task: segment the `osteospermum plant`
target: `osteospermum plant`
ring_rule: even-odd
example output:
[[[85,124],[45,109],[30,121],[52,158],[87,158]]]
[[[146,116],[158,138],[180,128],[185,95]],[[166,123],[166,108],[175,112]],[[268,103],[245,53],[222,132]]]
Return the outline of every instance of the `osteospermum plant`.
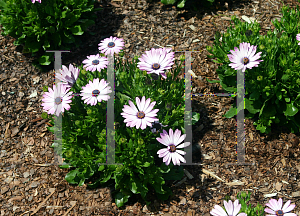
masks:
[[[65,177],[68,183],[82,185],[86,182],[91,189],[114,181],[116,190],[114,195],[117,206],[123,206],[133,194],[140,194],[148,204],[147,195],[150,190],[156,193],[157,198],[165,200],[172,194],[171,189],[165,185],[167,180],[180,180],[183,176],[182,164],[186,162],[183,156],[185,153],[184,148],[191,144],[185,141],[184,118],[184,80],[177,77],[183,68],[182,61],[177,61],[171,49],[162,48],[156,49],[152,48],[140,57],[135,56],[131,62],[123,62],[123,50],[124,43],[122,39],[110,36],[99,43],[100,54],[87,56],[82,65],[78,66],[69,65],[69,69],[64,65],[58,74],[58,78],[62,81],[60,93],[48,88],[44,89],[45,110],[50,117],[54,114],[62,114],[62,155],[65,163],[60,168],[73,168]],[[111,149],[106,146],[109,128],[106,128],[107,120],[107,103],[114,98],[115,144],[115,153],[111,156]],[[115,83],[109,83],[107,79],[108,55],[113,55],[114,63]],[[114,156],[115,164],[105,164],[107,159]],[[62,103],[63,110],[57,110],[56,101]],[[47,128],[52,132],[56,131],[56,126]],[[115,96],[111,94],[115,87]],[[57,150],[55,142],[52,147]]]
[[[283,6],[282,9],[283,16],[280,23],[276,20],[272,22],[275,27],[274,31],[269,30],[266,35],[260,35],[260,25],[256,22],[248,23],[242,22],[234,16],[231,16],[236,28],[229,27],[224,35],[217,32],[215,36],[216,40],[213,47],[208,46],[207,51],[214,55],[208,55],[209,58],[216,58],[214,62],[223,64],[216,70],[220,80],[207,81],[211,83],[220,83],[223,89],[230,93],[237,93],[237,75],[238,71],[245,75],[245,118],[256,118],[254,124],[261,133],[270,133],[272,124],[277,124],[285,127],[293,133],[299,132],[300,126],[300,75],[299,71],[300,67],[300,32],[298,27],[299,23],[300,13],[298,5],[296,10]],[[232,108],[223,116],[230,118],[237,114],[237,105],[233,104]]]

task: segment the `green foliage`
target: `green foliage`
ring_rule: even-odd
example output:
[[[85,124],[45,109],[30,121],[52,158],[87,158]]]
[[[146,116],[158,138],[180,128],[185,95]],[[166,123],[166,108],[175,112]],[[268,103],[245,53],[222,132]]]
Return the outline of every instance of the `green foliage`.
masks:
[[[128,99],[135,103],[136,96],[145,96],[146,99],[151,98],[151,102],[156,101],[154,109],[159,109],[157,117],[163,125],[167,125],[175,131],[177,129],[182,130],[184,126],[184,80],[177,78],[182,68],[181,64],[171,71],[176,78],[169,76],[165,79],[152,80],[152,86],[145,85],[145,80],[150,79],[151,75],[145,74],[137,68],[137,58],[134,58],[132,64],[127,61],[124,65],[119,57],[119,61],[115,60],[115,87],[116,95],[114,108],[116,125],[115,132],[115,161],[116,165],[106,165],[106,125],[106,106],[107,102],[98,103],[94,106],[86,105],[80,96],[72,97],[71,109],[64,112],[62,128],[62,154],[65,159],[64,164],[60,168],[71,168],[70,172],[66,175],[65,179],[71,184],[76,184],[80,186],[87,182],[93,182],[87,185],[92,188],[102,186],[110,181],[115,181],[115,188],[114,199],[118,207],[123,206],[133,194],[141,194],[142,197],[148,204],[147,195],[150,189],[154,190],[158,198],[164,200],[168,199],[172,193],[171,189],[166,186],[166,181],[182,179],[184,173],[182,167],[174,166],[171,164],[167,166],[163,163],[163,159],[158,157],[157,152],[160,149],[165,147],[155,139],[159,136],[151,132],[149,126],[145,130],[126,127],[124,119],[120,114],[124,105],[128,105]],[[71,89],[72,92],[76,93],[91,80],[97,77],[106,80],[107,68],[95,73],[83,69],[82,65],[79,66],[80,72],[78,79]],[[193,125],[199,120],[200,115],[193,111],[192,116]],[[165,107],[167,103],[174,103],[174,109],[166,110]],[[53,133],[58,130],[56,125],[47,129]],[[58,146],[55,142],[52,146],[56,151],[59,151]],[[169,131],[166,127],[165,130]]]
[[[0,6],[1,12],[0,19],[0,23],[3,27],[2,35],[9,35],[17,39],[14,43],[15,46],[24,45],[23,52],[26,53],[31,53],[34,57],[38,51],[43,51],[42,55],[38,59],[40,65],[49,65],[54,59],[54,52],[45,52],[47,50],[69,50],[74,46],[78,47],[81,42],[78,36],[83,34],[89,26],[95,24],[94,20],[96,16],[94,13],[102,8],[94,9],[94,1],[90,0],[43,0],[42,3],[33,3],[29,0],[0,0]]]
[[[298,5],[297,11],[288,9],[285,5],[282,9],[283,16],[281,21],[272,21],[275,27],[275,31],[269,31],[266,36],[259,35],[260,25],[256,22],[248,23],[242,22],[233,15],[232,19],[235,25],[234,30],[231,25],[225,34],[221,34],[217,32],[213,47],[207,47],[207,51],[214,55],[208,55],[208,58],[217,58],[214,62],[224,64],[215,71],[218,73],[220,80],[214,82],[219,82],[226,91],[230,93],[237,93],[237,71],[229,66],[230,62],[228,56],[230,50],[234,50],[235,47],[239,48],[240,42],[246,42],[258,47],[256,53],[262,52],[259,65],[245,71],[245,108],[249,113],[245,112],[245,117],[248,118],[258,117],[254,124],[261,133],[270,133],[272,124],[278,124],[282,126],[286,126],[292,133],[298,132],[300,127],[300,114],[298,111],[300,107],[300,86],[299,62],[297,59],[300,55],[300,50],[296,36],[299,33],[297,27],[299,26],[300,14]],[[237,114],[237,107],[235,103],[232,107],[224,116],[230,119]]]

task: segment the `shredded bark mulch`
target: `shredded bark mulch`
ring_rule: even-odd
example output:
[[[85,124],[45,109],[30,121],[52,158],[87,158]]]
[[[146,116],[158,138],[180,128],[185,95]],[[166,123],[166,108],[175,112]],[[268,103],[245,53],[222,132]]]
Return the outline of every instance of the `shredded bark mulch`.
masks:
[[[50,123],[41,118],[42,106],[43,85],[52,86],[54,81],[54,65],[45,68],[46,74],[32,65],[33,58],[28,54],[22,54],[22,45],[17,47],[13,45],[14,38],[7,36],[0,36],[0,118],[1,130],[0,147],[0,178],[1,190],[0,197],[1,215],[148,215],[208,215],[216,204],[223,205],[223,198],[228,194],[234,201],[238,192],[249,190],[252,194],[248,203],[255,207],[258,202],[265,207],[270,198],[278,199],[282,198],[284,203],[289,200],[297,206],[292,212],[300,216],[299,147],[299,134],[289,133],[286,129],[274,126],[270,135],[260,134],[253,125],[253,120],[245,120],[246,142],[246,162],[255,165],[225,165],[236,162],[235,148],[236,142],[236,120],[222,117],[234,102],[234,98],[226,97],[193,97],[192,110],[200,113],[200,120],[193,128],[194,163],[201,162],[203,166],[184,166],[185,170],[193,176],[186,175],[182,181],[168,183],[172,188],[174,194],[168,201],[160,201],[149,193],[149,199],[154,201],[148,207],[139,195],[133,196],[124,207],[117,208],[111,195],[115,185],[109,184],[102,188],[90,189],[85,185],[81,187],[68,184],[64,179],[69,170],[52,165],[54,155],[51,147],[54,137],[46,128]],[[198,50],[202,51],[192,53],[193,61],[192,71],[197,75],[193,79],[193,93],[219,93],[223,91],[220,85],[207,83],[206,79],[217,79],[216,69],[218,65],[206,57],[208,53],[205,48],[213,44],[215,32],[225,32],[230,25],[232,15],[254,17],[261,25],[261,34],[265,35],[269,29],[274,29],[271,20],[280,19],[282,3],[274,0],[242,1],[216,1],[211,8],[206,8],[198,1],[187,5],[187,9],[179,9],[174,6],[165,6],[157,0],[151,2],[144,0],[117,0],[113,1],[100,1],[94,5],[105,9],[98,12],[96,25],[88,29],[96,35],[82,35],[83,41],[80,47],[62,55],[62,64],[66,66],[70,63],[79,65],[89,55],[98,54],[98,42],[110,36],[116,36],[125,40],[125,56],[130,62],[134,55],[140,55],[155,46],[162,47],[172,47],[173,51],[186,50]],[[282,1],[294,8],[300,4],[294,0]],[[176,53],[178,58],[182,53]],[[198,10],[194,11],[195,6]]]

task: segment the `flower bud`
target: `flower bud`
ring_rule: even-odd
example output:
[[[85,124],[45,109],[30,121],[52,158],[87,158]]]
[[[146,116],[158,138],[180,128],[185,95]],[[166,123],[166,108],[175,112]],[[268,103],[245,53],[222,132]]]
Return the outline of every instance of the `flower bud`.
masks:
[[[81,124],[79,120],[76,120],[75,123],[75,125],[80,126],[80,124]]]
[[[67,151],[65,155],[66,155],[67,159],[68,158],[72,157],[72,153],[73,155],[72,150],[68,150],[70,151]]]
[[[43,90],[44,92],[48,92],[48,86],[43,86]]]
[[[300,79],[298,78],[296,82],[298,86],[299,84],[300,86]]]
[[[88,109],[87,112],[88,115],[91,115],[92,114],[92,110],[90,109]]]
[[[41,116],[43,119],[47,119],[48,117],[48,116],[47,112],[43,112],[41,115]]]
[[[175,89],[176,88],[176,84],[174,83],[173,82],[170,86],[170,89]]]
[[[212,51],[212,47],[210,46],[206,46],[207,51],[210,52]]]
[[[299,64],[299,60],[295,60],[294,63],[295,66],[298,66]]]
[[[291,42],[289,41],[287,45],[290,46],[291,46]]]
[[[264,50],[265,48],[266,47],[262,44],[260,44],[259,47],[260,50]]]
[[[263,79],[263,76],[257,76],[257,80],[260,81]]]
[[[138,139],[138,144],[140,145],[144,144],[144,140],[142,139]]]
[[[295,56],[295,53],[290,53],[289,57],[292,58]]]
[[[76,132],[81,133],[81,129],[80,128],[76,130],[78,131]]]
[[[185,55],[181,55],[179,58],[181,62],[185,61]]]
[[[158,91],[161,95],[164,94],[165,90],[164,90],[160,88],[159,90],[158,88]]]
[[[123,144],[127,141],[127,139],[122,137],[121,139],[120,137],[120,143]]]
[[[84,75],[88,74],[86,73],[88,72],[84,69],[83,69],[79,72],[82,73]]]
[[[268,39],[267,43],[268,42],[270,44],[274,43],[273,42],[272,39]]]
[[[241,191],[241,196],[242,198],[246,198],[247,197],[247,193],[243,191],[242,193]]]

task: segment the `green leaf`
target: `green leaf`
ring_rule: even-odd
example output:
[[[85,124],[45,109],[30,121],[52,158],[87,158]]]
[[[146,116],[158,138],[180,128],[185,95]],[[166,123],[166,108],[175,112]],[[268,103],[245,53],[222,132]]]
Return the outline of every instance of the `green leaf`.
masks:
[[[81,35],[85,32],[83,32],[80,25],[77,25],[69,29],[71,30],[73,35]]]
[[[77,21],[81,23],[80,25],[83,30],[86,31],[87,28],[95,24],[96,23],[92,20],[88,19],[81,19]]]
[[[236,115],[237,115],[237,108],[232,106],[229,111],[227,111],[225,115],[223,116],[227,118],[231,118]]]
[[[161,0],[161,4],[162,3],[166,5],[175,4],[176,0]]]
[[[78,169],[74,169],[76,170],[73,170],[66,174],[68,175],[65,176],[65,180],[70,183],[73,182],[75,181],[73,181],[78,173]]]
[[[160,176],[155,175],[154,177],[154,181],[155,181],[153,185],[152,183],[152,185],[157,193],[162,194],[166,193],[165,192],[162,187],[162,186],[165,182],[163,178]]]
[[[291,104],[287,104],[287,108],[284,112],[285,115],[288,116],[293,116],[298,112],[298,108],[294,106],[294,105],[293,101]]]
[[[197,122],[198,122],[200,118],[200,114],[195,112],[192,112],[192,125],[193,125]]]
[[[254,100],[254,101],[258,100],[260,96],[260,92],[258,91],[254,91],[254,92],[250,94],[249,99],[250,100]]]
[[[125,195],[121,192],[118,192],[115,196],[115,202],[117,206],[117,207],[121,207],[122,206],[127,202],[128,202],[128,197],[129,199],[130,195]]]
[[[73,167],[67,164],[64,165],[59,165],[59,167],[63,169],[69,168]]]
[[[100,171],[100,172],[104,170],[105,168],[104,164],[103,166],[102,164],[100,167],[99,165],[98,171]]]
[[[130,183],[131,181],[130,185],[131,183],[130,187],[130,190],[135,194],[139,193],[138,192],[137,190],[136,179],[135,180],[132,176]]]
[[[177,5],[178,8],[183,8],[185,4],[186,0],[180,0],[178,4]]]
[[[113,172],[108,172],[108,171],[104,173],[104,177],[105,176],[101,181],[101,183],[104,183],[108,181],[109,180],[110,180],[112,173]]]
[[[206,77],[207,82],[212,83],[220,83],[220,80],[210,80],[207,78]]]
[[[42,65],[50,65],[51,61],[49,61],[50,57],[49,55],[44,55],[39,58],[39,63]]]
[[[78,186],[82,186],[84,183],[85,179],[81,179],[78,185]]]
[[[149,162],[145,162],[142,166],[143,167],[149,167],[151,164]]]
[[[254,105],[255,101],[252,101],[247,98],[245,98],[245,106],[248,111],[253,114],[254,114],[260,111],[260,110],[259,108],[255,109],[253,103]]]

